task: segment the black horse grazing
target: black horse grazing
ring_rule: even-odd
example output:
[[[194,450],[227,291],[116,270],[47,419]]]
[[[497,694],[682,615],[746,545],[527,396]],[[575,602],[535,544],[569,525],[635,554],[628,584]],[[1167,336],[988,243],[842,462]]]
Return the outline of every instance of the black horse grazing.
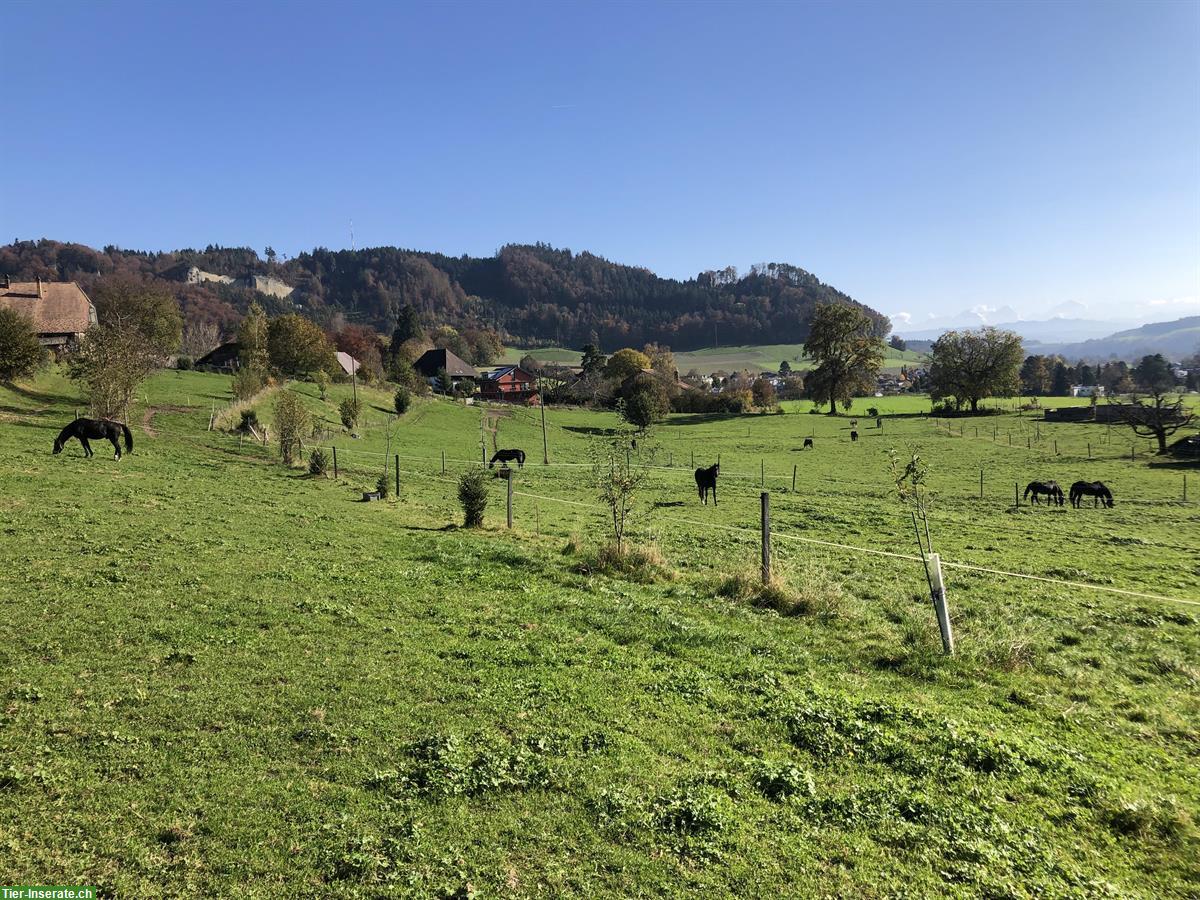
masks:
[[[1079,508],[1084,496],[1092,496],[1094,508],[1098,503],[1111,508],[1115,504],[1111,492],[1102,482],[1088,482],[1078,481],[1073,484],[1070,491],[1070,501],[1073,507]]]
[[[496,452],[489,463],[491,469],[498,460],[507,467],[507,462],[515,460],[518,464],[518,468],[523,468],[525,457],[525,453],[519,449],[504,449]]]
[[[93,453],[89,444],[89,439],[108,439],[115,447],[115,459],[119,460],[123,456],[119,440],[123,433],[126,451],[133,451],[133,439],[129,428],[125,424],[109,420],[97,420],[85,418],[79,418],[67,425],[56,438],[53,447],[53,454],[59,454],[66,442],[73,438],[77,438],[83,447],[86,457],[91,457]]]
[[[857,442],[859,438],[859,433],[855,430],[850,431],[850,437],[852,442]]]
[[[810,436],[809,438],[804,438],[803,449],[815,449],[813,440]]]
[[[1039,495],[1046,495],[1048,504],[1060,506],[1064,505],[1064,496],[1062,491],[1055,481],[1051,480],[1046,482],[1038,481],[1030,482],[1025,489],[1024,498],[1028,500],[1032,494],[1032,504],[1040,504]]]
[[[719,463],[707,468],[699,468],[695,470],[695,477],[701,501],[707,506],[707,494],[711,489],[714,507],[717,505],[717,478],[719,474]]]

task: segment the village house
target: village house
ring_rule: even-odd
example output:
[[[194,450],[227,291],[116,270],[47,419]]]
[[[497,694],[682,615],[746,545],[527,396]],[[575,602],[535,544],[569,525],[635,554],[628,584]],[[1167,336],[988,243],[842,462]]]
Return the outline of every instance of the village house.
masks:
[[[481,399],[496,402],[507,402],[529,404],[538,404],[540,400],[535,376],[516,365],[506,365],[481,373],[479,383],[480,395]]]
[[[1101,397],[1105,395],[1105,387],[1101,385],[1074,385],[1070,388],[1072,397]]]
[[[452,352],[443,348],[435,348],[426,351],[412,366],[422,376],[432,383],[443,370],[450,381],[452,389],[457,390],[461,384],[473,389],[480,375],[477,370]]]
[[[82,289],[75,282],[48,282],[39,278],[32,282],[14,282],[6,276],[0,282],[0,308],[11,309],[29,318],[41,344],[57,353],[61,353],[77,343],[90,326],[97,324],[97,314],[94,306]]]

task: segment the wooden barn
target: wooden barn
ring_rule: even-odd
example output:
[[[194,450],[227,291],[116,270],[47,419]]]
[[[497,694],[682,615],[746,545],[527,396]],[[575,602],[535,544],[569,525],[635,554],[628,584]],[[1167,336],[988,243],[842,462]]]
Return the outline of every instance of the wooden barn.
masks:
[[[540,402],[540,397],[535,376],[516,365],[506,365],[481,374],[479,384],[481,398],[489,401],[528,404],[536,404]]]
[[[57,353],[66,350],[79,341],[88,329],[97,323],[96,310],[84,291],[75,282],[50,282],[39,279],[33,282],[14,282],[6,276],[0,282],[0,308],[11,309],[29,318],[41,344]]]
[[[194,363],[194,368],[201,371],[224,373],[230,373],[238,369],[239,361],[240,345],[236,342],[226,342],[198,359]]]
[[[435,348],[427,351],[413,364],[414,369],[422,376],[431,381],[444,371],[456,390],[464,381],[472,387],[480,375],[475,368],[450,351],[442,348]]]

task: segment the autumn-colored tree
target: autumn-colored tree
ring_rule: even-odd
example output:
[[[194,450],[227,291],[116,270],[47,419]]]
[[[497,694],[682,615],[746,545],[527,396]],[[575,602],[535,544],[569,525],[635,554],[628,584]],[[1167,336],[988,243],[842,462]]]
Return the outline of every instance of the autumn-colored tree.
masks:
[[[256,300],[250,306],[238,330],[239,360],[242,367],[253,369],[265,375],[270,365],[270,357],[268,345],[269,323],[266,314]]]
[[[651,367],[650,360],[645,354],[630,348],[624,348],[615,353],[608,359],[604,370],[606,377],[619,381],[623,381]]]
[[[271,366],[286,376],[294,377],[321,369],[333,371],[336,364],[332,348],[321,329],[313,322],[296,314],[287,314],[271,320],[268,327],[268,350]]]

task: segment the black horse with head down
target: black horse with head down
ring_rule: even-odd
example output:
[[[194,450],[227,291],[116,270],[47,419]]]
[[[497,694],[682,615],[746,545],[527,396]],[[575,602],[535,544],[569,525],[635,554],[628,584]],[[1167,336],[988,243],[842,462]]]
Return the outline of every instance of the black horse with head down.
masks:
[[[707,506],[707,492],[712,491],[713,505],[717,506],[717,478],[719,474],[719,463],[707,468],[699,468],[694,471],[700,499]]]
[[[516,461],[519,468],[523,468],[525,460],[525,453],[519,449],[503,449],[497,451],[491,459],[488,466],[491,469],[497,461],[501,462],[506,468],[509,461]]]
[[[1048,504],[1060,506],[1064,505],[1064,496],[1062,490],[1054,480],[1047,481],[1033,481],[1028,484],[1024,493],[1024,498],[1029,499],[1031,495],[1033,504],[1040,504],[1039,495],[1046,495]]]
[[[1085,495],[1093,497],[1093,506],[1100,505],[1111,508],[1114,504],[1112,493],[1102,482],[1088,482],[1078,481],[1073,484],[1070,491],[1070,502],[1073,507],[1079,508]]]
[[[80,418],[73,421],[62,430],[54,441],[53,453],[57,454],[61,452],[66,442],[73,438],[77,438],[83,447],[86,457],[91,457],[93,453],[88,440],[108,439],[115,448],[115,459],[119,460],[123,456],[119,440],[123,435],[126,451],[133,451],[133,439],[129,428],[125,424],[109,420],[100,420]]]

